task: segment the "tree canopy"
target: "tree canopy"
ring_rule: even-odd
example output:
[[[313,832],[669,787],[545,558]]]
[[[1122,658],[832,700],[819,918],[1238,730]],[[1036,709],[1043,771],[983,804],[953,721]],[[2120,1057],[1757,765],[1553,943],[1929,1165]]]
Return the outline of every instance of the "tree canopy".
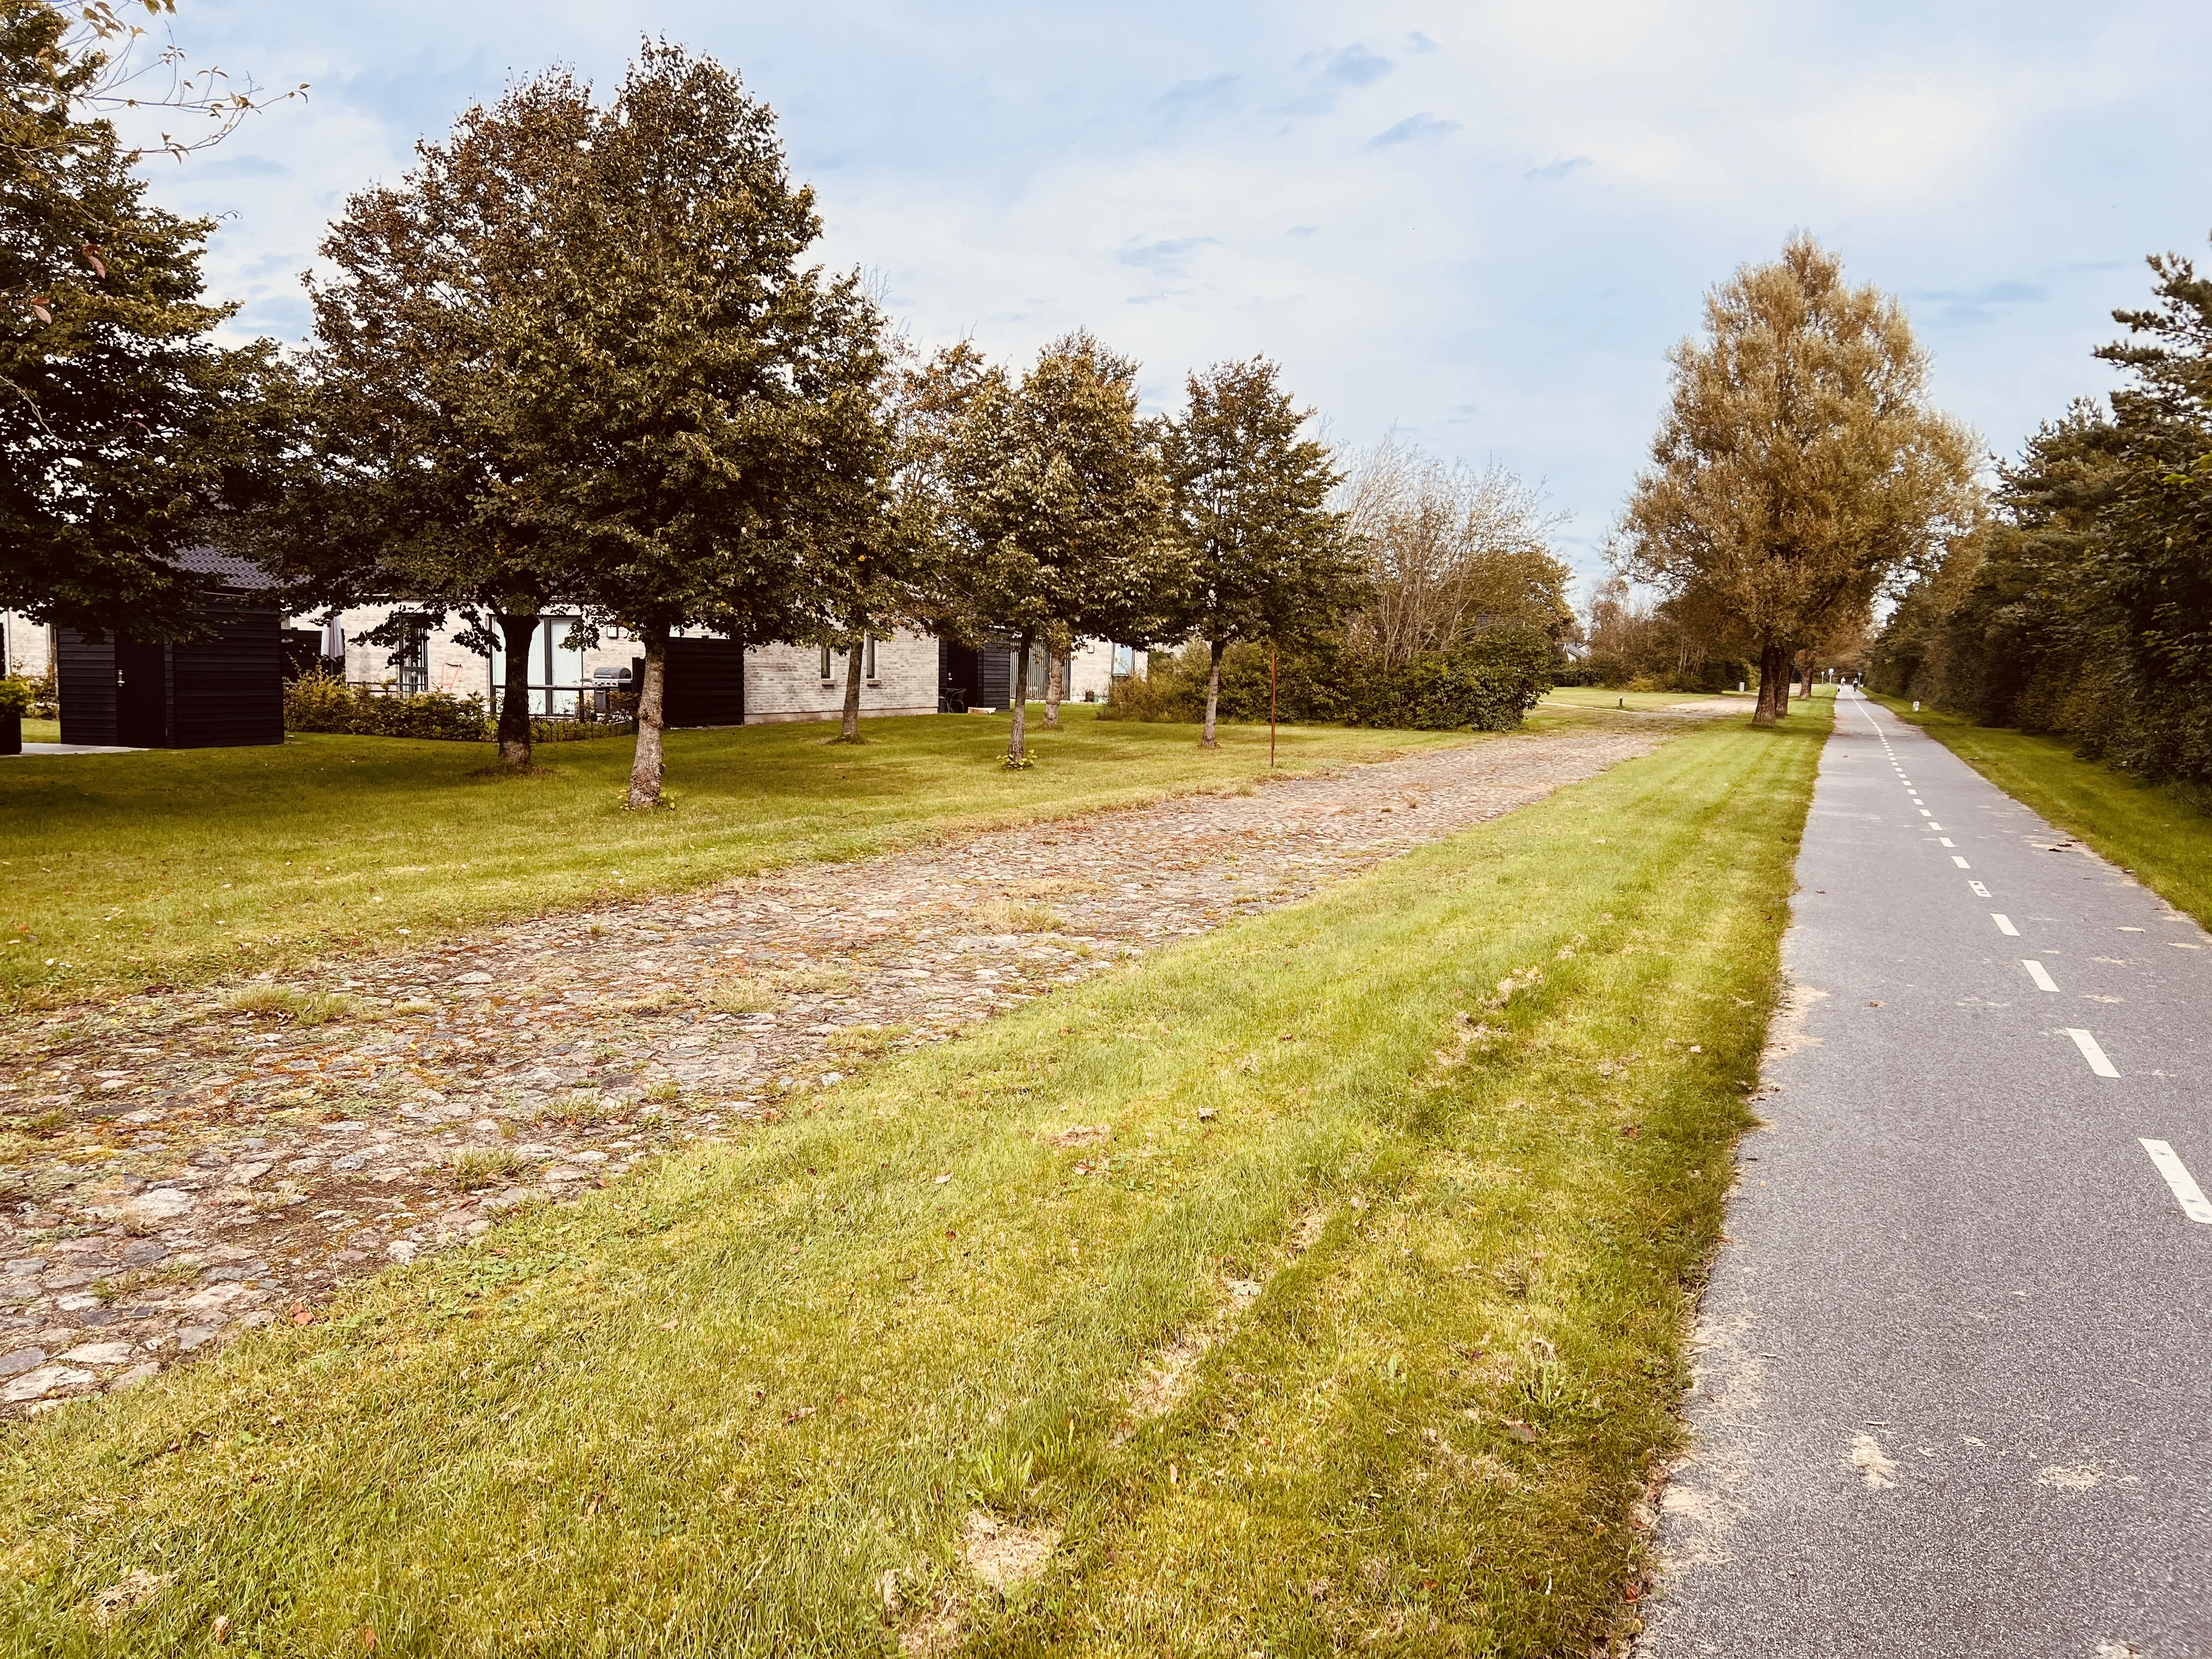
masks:
[[[1930,556],[1978,511],[1972,434],[1928,403],[1926,360],[1901,306],[1873,287],[1847,284],[1838,258],[1800,234],[1774,263],[1745,266],[1706,296],[1705,337],[1674,348],[1673,392],[1652,447],[1653,464],[1635,482],[1617,545],[1625,572],[1675,597],[1692,596],[1760,670],[1758,722],[1771,725],[1782,710],[1793,655],[1867,611],[1882,586]]]
[[[506,683],[498,725],[503,761],[518,767],[530,763],[529,647],[541,616],[563,592],[560,558],[512,493],[529,466],[514,424],[519,375],[530,348],[514,336],[512,319],[541,283],[596,119],[587,88],[556,70],[513,88],[492,107],[471,106],[444,143],[418,144],[416,167],[399,182],[353,196],[321,246],[331,276],[309,279],[318,343],[307,359],[310,418],[276,530],[264,538],[319,602],[333,605],[398,598],[437,619],[458,610],[488,648],[495,630],[505,648]]]
[[[1263,358],[1220,363],[1187,379],[1187,410],[1162,428],[1161,447],[1173,528],[1183,556],[1174,631],[1204,641],[1210,650],[1209,678],[1201,743],[1214,744],[1222,654],[1237,641],[1297,644],[1332,629],[1365,592],[1356,545],[1328,499],[1341,478],[1325,445],[1303,433],[1312,416],[1280,387],[1278,366]]]
[[[1950,545],[1944,560],[1907,592],[1875,644],[1871,671],[1876,684],[1960,709],[1987,722],[2062,733],[2123,768],[2150,776],[2212,781],[2212,286],[2185,258],[2153,257],[2153,304],[2114,313],[2129,333],[2095,354],[2130,375],[2105,406],[2085,399],[2041,427],[1999,477],[1994,515]]]
[[[199,264],[211,223],[149,207],[136,160],[106,117],[87,113],[112,68],[101,31],[79,28],[46,0],[0,0],[0,608],[93,631],[119,628],[148,639],[188,637],[197,630],[208,579],[176,568],[176,554],[208,538],[222,514],[258,501],[286,402],[271,344],[220,347],[211,335],[235,308],[204,300]]]

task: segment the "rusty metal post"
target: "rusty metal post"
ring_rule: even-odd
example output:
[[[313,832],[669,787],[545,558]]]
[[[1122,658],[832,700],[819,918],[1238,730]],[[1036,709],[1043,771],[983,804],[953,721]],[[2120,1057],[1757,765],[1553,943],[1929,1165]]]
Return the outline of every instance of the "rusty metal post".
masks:
[[[1277,647],[1275,642],[1271,640],[1270,649],[1270,769],[1274,769],[1276,763],[1277,676]]]

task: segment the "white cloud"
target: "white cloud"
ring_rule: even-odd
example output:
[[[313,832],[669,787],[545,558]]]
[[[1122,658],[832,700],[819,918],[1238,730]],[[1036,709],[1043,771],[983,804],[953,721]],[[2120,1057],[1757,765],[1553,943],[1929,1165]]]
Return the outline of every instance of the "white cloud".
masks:
[[[817,7],[659,0],[642,9],[522,0],[370,0],[339,14],[258,0],[188,0],[176,28],[192,52],[276,85],[312,80],[311,100],[255,118],[210,157],[154,173],[161,200],[224,218],[208,266],[212,290],[247,301],[240,323],[295,337],[307,321],[297,278],[347,191],[402,171],[415,138],[441,131],[463,105],[557,59],[611,84],[644,29],[720,54],[777,106],[795,169],[818,186],[832,262],[869,266],[922,338],[975,334],[986,349],[1018,356],[1079,322],[1144,360],[1148,397],[1174,398],[1189,366],[1264,350],[1346,440],[1367,442],[1393,422],[1439,448],[1548,477],[1582,550],[1593,548],[1640,458],[1664,390],[1663,349],[1695,325],[1701,289],[1804,226],[1835,243],[1855,276],[1905,293],[1935,354],[1939,391],[2002,446],[2107,376],[2086,354],[2142,286],[2142,252],[2203,243],[2200,157],[2212,100],[2212,10],[2179,0],[2121,0],[2095,10],[2050,0],[1971,0],[1938,9],[1901,0],[1817,0],[1801,7],[1649,0],[1486,0],[1448,11],[1384,3],[1051,8],[842,0]]]

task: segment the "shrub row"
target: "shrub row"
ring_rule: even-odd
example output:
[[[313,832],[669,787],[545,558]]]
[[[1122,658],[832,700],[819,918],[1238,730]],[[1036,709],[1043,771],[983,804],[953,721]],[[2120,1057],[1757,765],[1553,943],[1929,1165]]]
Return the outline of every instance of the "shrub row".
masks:
[[[349,684],[327,675],[306,675],[289,683],[285,689],[285,723],[287,731],[482,742],[495,738],[495,721],[480,696],[462,697],[440,690],[404,696]],[[626,713],[612,718],[565,720],[537,719],[532,720],[532,741],[538,744],[627,734],[635,728]]]
[[[1534,629],[1504,629],[1482,635],[1455,652],[1391,663],[1328,641],[1280,653],[1276,665],[1275,705],[1284,722],[1425,730],[1510,730],[1553,685],[1558,654],[1549,641]],[[1210,655],[1202,642],[1171,657],[1155,653],[1148,678],[1118,680],[1103,718],[1194,723],[1203,718]],[[1269,654],[1264,645],[1231,646],[1223,658],[1218,714],[1224,721],[1264,722],[1269,715]]]

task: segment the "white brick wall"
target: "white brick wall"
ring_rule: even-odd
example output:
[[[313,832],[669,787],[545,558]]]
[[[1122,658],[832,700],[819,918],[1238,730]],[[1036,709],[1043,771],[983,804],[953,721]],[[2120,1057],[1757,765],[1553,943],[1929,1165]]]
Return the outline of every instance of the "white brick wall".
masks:
[[[833,650],[830,680],[822,678],[820,648],[815,647],[770,646],[750,648],[746,654],[745,706],[747,724],[835,719],[842,714],[847,656]],[[938,701],[939,646],[934,636],[902,631],[876,643],[876,678],[863,681],[860,708],[864,716],[935,713]]]
[[[0,612],[0,676],[17,676],[35,680],[44,678],[51,663],[51,635],[46,624],[36,623],[16,613]]]
[[[1110,687],[1114,646],[1104,641],[1079,641],[1070,655],[1065,696],[1072,702],[1084,702],[1087,691],[1094,702],[1105,702]]]

